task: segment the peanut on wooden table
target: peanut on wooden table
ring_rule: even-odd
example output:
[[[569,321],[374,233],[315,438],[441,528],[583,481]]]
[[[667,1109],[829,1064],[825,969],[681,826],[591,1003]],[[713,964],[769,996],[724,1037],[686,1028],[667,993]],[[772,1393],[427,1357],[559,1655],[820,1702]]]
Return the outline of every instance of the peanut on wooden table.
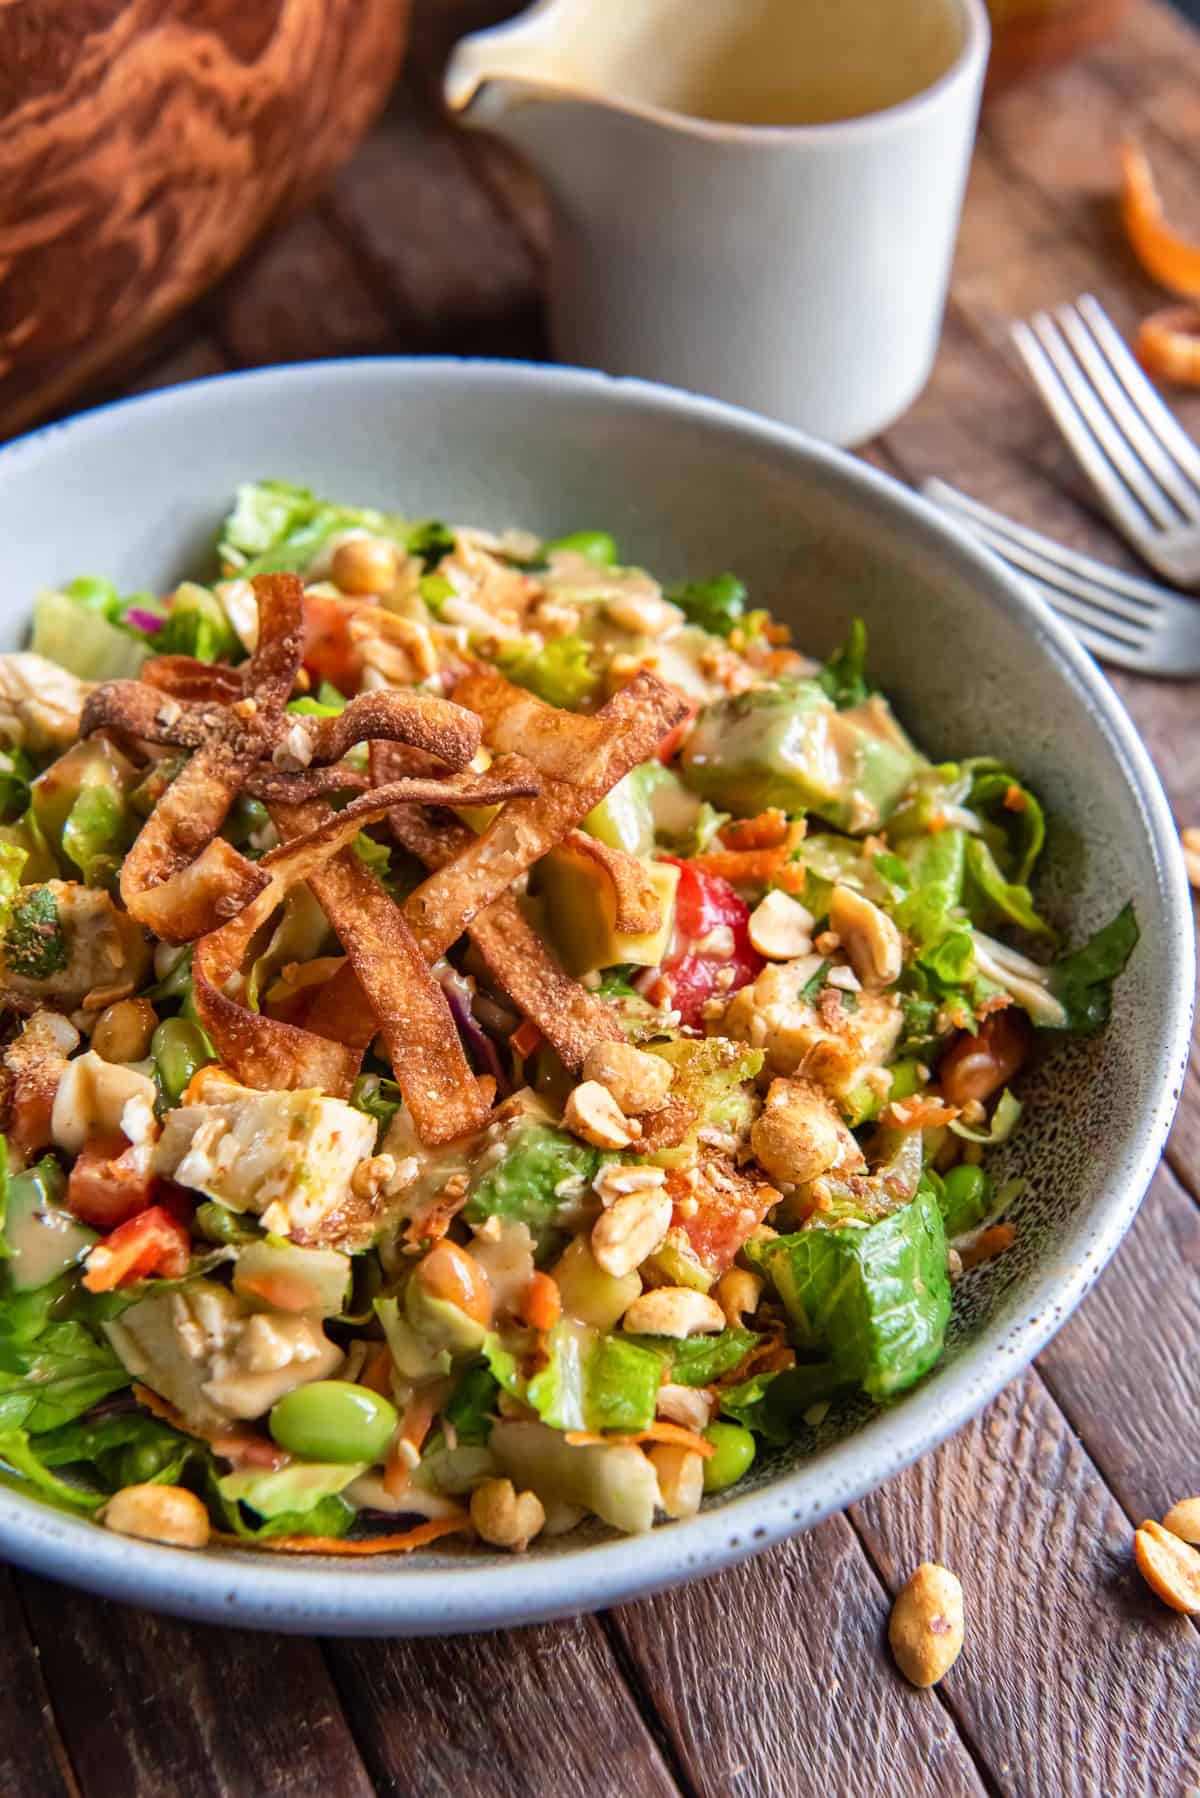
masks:
[[[372,1793],[569,1794],[707,1798],[819,1793],[1068,1794],[1183,1791],[1200,1784],[1200,1632],[1151,1593],[1134,1566],[1132,1530],[1200,1488],[1193,1368],[1200,1325],[1200,1085],[1192,1071],[1166,1159],[1129,1237],[1096,1289],[1032,1368],[953,1440],[841,1516],[716,1578],[593,1618],[470,1639],[353,1642],[257,1636],[154,1617],[13,1572],[0,1576],[0,1791],[8,1798],[157,1798],[162,1794],[366,1798]],[[918,404],[865,455],[910,484],[935,473],[1073,547],[1126,563],[1007,349],[1007,320],[1092,290],[1126,332],[1162,301],[1125,250],[1112,205],[1118,139],[1132,127],[1145,140],[1174,220],[1199,230],[1200,41],[1157,0],[1133,0],[1114,35],[1076,64],[1007,94],[988,109],[974,160],[950,304],[934,377]],[[428,351],[544,356],[541,266],[546,207],[529,177],[481,138],[459,138],[439,122],[432,100],[439,63],[454,35],[500,17],[504,0],[417,0],[414,52],[388,114],[332,189],[180,325],[169,355],[129,376],[139,388],[262,362],[361,352]],[[958,1571],[968,1591],[966,1648],[934,1688],[915,1693],[896,1672],[886,1638],[891,1604],[914,1568],[929,1560]],[[1200,826],[1200,688],[1113,677],[1156,758],[1182,826]],[[679,1463],[672,1490],[681,1510],[694,1502],[695,1470]],[[1177,400],[1185,428],[1200,438],[1200,393]]]

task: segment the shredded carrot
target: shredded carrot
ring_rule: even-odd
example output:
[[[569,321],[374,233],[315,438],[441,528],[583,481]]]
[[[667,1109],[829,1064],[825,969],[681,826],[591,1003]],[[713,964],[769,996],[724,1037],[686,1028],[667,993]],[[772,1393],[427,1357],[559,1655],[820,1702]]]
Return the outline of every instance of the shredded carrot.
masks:
[[[1000,1222],[983,1230],[960,1250],[961,1262],[965,1270],[993,1258],[1010,1248],[1015,1240],[1016,1230],[1012,1223]]]
[[[258,1540],[249,1540],[220,1533],[217,1539],[233,1546],[296,1554],[301,1553],[343,1556],[372,1556],[391,1553],[407,1553],[449,1534],[467,1531],[471,1528],[469,1514],[462,1512],[454,1515],[430,1520],[405,1532],[358,1541],[327,1537],[283,1536]]]
[[[1186,299],[1200,300],[1200,246],[1177,235],[1166,222],[1160,198],[1147,157],[1139,145],[1127,139],[1119,150],[1122,182],[1120,201],[1121,220],[1128,238],[1143,267],[1164,287]]]
[[[526,1017],[511,1035],[509,1041],[513,1053],[527,1060],[535,1053],[543,1040],[542,1032],[532,1020]]]
[[[737,851],[777,847],[786,841],[788,833],[788,819],[780,808],[771,807],[750,818],[732,821],[722,828],[720,836],[725,849]]]
[[[1138,360],[1152,375],[1184,385],[1200,385],[1200,311],[1193,304],[1163,309],[1148,317],[1140,326],[1135,348]]]
[[[801,861],[792,861],[784,864],[776,875],[775,884],[785,892],[794,896],[804,892],[807,881],[807,870]]]
[[[391,1398],[390,1376],[392,1363],[391,1351],[388,1343],[382,1343],[367,1362],[359,1376],[358,1383],[386,1398]]]
[[[625,1434],[606,1434],[590,1431],[565,1431],[565,1441],[572,1446],[635,1446],[647,1442],[669,1443],[687,1448],[707,1459],[715,1453],[715,1446],[701,1435],[682,1426],[656,1419],[646,1430]]]
[[[917,1094],[888,1104],[881,1113],[879,1121],[885,1128],[908,1130],[939,1127],[950,1123],[959,1116],[959,1108],[948,1104],[939,1097]]]
[[[407,1489],[411,1480],[412,1464],[405,1449],[419,1451],[432,1425],[436,1409],[434,1391],[417,1391],[409,1400],[387,1458],[383,1480],[384,1489],[391,1498],[400,1498]]]
[[[1005,809],[1017,813],[1024,813],[1027,809],[1027,797],[1025,791],[1014,783],[1010,783],[1006,790],[1003,803]]]
[[[207,1064],[195,1072],[182,1093],[180,1104],[187,1105],[208,1102],[218,1102],[224,1095],[214,1089],[221,1087],[234,1087],[239,1083],[220,1064]]]
[[[690,858],[689,866],[724,879],[735,885],[765,885],[775,878],[786,862],[786,848],[781,846],[772,848],[739,849],[703,854]]]
[[[535,1330],[548,1331],[558,1320],[562,1311],[560,1291],[556,1282],[550,1275],[543,1272],[535,1272],[528,1281],[521,1296],[520,1315],[525,1323]]]

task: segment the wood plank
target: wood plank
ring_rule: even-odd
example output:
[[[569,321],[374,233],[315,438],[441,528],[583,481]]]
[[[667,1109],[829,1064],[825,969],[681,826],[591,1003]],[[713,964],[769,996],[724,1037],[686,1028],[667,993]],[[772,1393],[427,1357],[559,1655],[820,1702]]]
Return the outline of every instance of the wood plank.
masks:
[[[1086,1302],[1042,1354],[1038,1368],[1131,1520],[1161,1516],[1177,1499],[1200,1492],[1200,1464],[1196,1455],[1194,1346],[1200,1335],[1200,1210],[1167,1167],[1161,1168],[1121,1249]]]
[[[543,353],[540,281],[537,264],[516,228],[473,175],[452,128],[436,117],[412,76],[401,82],[384,119],[334,186],[331,199],[334,215],[365,266],[372,269],[396,307],[402,328],[416,346],[452,345],[459,351],[538,355]]]
[[[620,1609],[611,1615],[647,1692],[661,1716],[689,1788],[702,1798],[735,1792],[739,1798],[811,1793],[900,1793],[979,1794],[985,1789],[947,1713],[934,1695],[916,1695],[890,1667],[884,1642],[889,1601],[844,1518],[838,1517],[726,1573]]]
[[[370,1798],[372,1790],[316,1643],[298,1638],[197,1626],[144,1612],[22,1575],[19,1586],[64,1741],[77,1772],[82,1798],[311,1798]]]
[[[78,1798],[79,1790],[55,1720],[39,1662],[38,1651],[30,1635],[12,1576],[6,1572],[0,1575],[0,1790],[6,1798]]]
[[[237,363],[251,365],[365,353],[399,347],[397,323],[355,254],[337,236],[316,207],[295,219],[232,277],[210,303],[209,311],[221,339]]]
[[[850,1517],[893,1591],[920,1561],[932,1558],[955,1571],[964,1584],[967,1626],[965,1651],[937,1689],[1002,1791],[1038,1798],[1093,1798],[1097,1792],[1181,1793],[1200,1779],[1200,1634],[1151,1596],[1131,1564],[1129,1522],[1037,1376],[1027,1374],[946,1445],[854,1507]]]
[[[377,1790],[387,1798],[463,1798],[543,1798],[548,1791],[584,1798],[609,1798],[615,1790],[647,1798],[678,1798],[679,1789],[635,1705],[598,1622],[590,1616],[566,1623],[481,1636],[387,1642],[330,1641],[325,1652]]]

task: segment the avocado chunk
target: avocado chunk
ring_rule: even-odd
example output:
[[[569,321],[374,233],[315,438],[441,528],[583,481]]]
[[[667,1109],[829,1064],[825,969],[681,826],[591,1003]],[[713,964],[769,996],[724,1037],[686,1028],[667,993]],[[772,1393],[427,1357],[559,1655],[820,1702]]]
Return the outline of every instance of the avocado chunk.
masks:
[[[609,882],[588,856],[563,845],[552,850],[537,866],[548,930],[565,970],[573,976],[616,965],[658,966],[667,951],[674,925],[675,896],[680,870],[670,863],[651,863],[646,872],[661,901],[662,920],[657,930],[645,933],[623,933],[616,927],[616,899]]]
[[[51,1156],[9,1180],[4,1235],[9,1251],[9,1277],[14,1291],[26,1291],[42,1287],[78,1263],[98,1239],[96,1232],[81,1224],[60,1204],[66,1183],[60,1166]]]
[[[514,1108],[509,1117],[495,1126],[495,1141],[478,1159],[463,1215],[468,1223],[478,1225],[493,1217],[526,1225],[540,1250],[555,1241],[557,1216],[563,1208],[574,1204],[585,1193],[599,1165],[599,1152],[550,1122],[531,1093],[532,1104]]]
[[[723,698],[703,708],[682,755],[682,772],[689,785],[709,801],[741,815],[752,815],[772,806],[791,814],[810,812],[841,829],[858,833],[874,830],[886,821],[918,769],[926,764],[878,694],[851,708],[839,710],[815,680],[792,680]]]

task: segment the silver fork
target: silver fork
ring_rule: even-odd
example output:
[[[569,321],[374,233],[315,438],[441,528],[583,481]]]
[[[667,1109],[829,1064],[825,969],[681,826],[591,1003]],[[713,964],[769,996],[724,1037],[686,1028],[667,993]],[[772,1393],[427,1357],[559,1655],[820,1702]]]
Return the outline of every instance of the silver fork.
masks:
[[[1085,647],[1101,661],[1146,674],[1185,679],[1200,674],[1200,606],[1165,588],[1068,549],[968,497],[937,478],[925,482],[921,491],[949,516],[1024,575]]]
[[[1143,559],[1179,587],[1200,587],[1200,453],[1164,404],[1094,296],[1085,293],[1075,302],[1012,324],[1011,336],[1046,406],[1116,527]]]

